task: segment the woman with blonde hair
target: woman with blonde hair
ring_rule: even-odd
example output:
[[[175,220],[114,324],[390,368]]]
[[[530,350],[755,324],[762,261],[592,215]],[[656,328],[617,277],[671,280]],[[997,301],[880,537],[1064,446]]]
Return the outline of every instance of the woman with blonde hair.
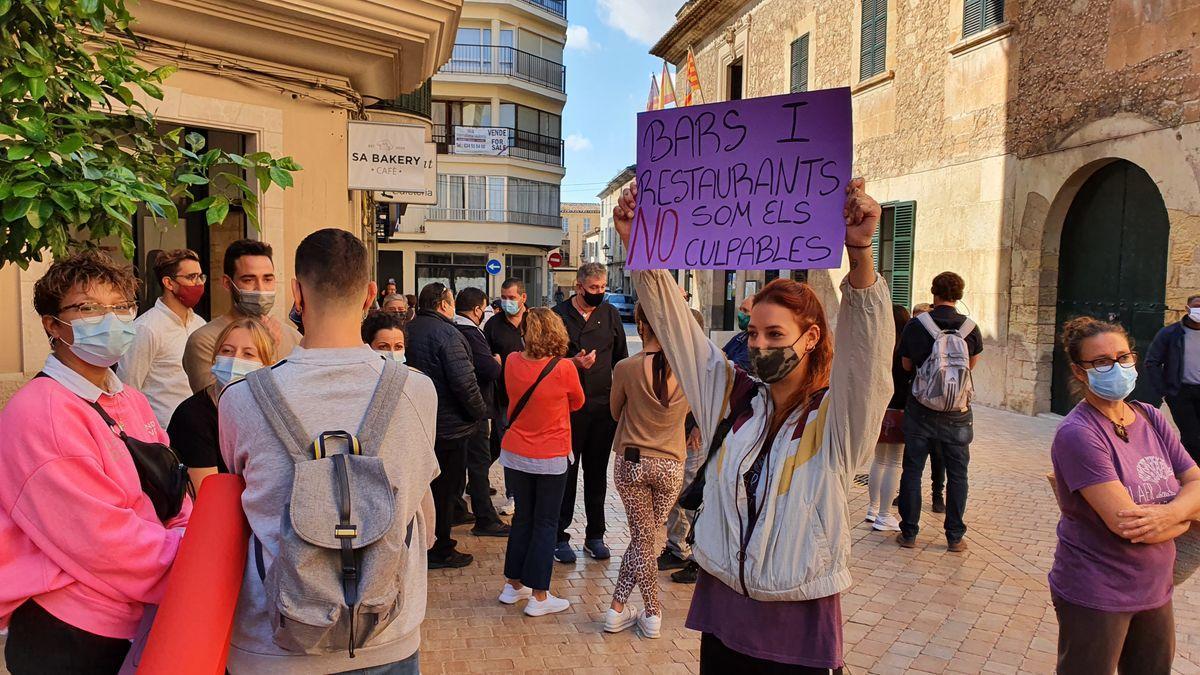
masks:
[[[514,604],[523,599],[529,599],[524,611],[527,616],[539,616],[566,610],[570,603],[549,593],[559,514],[566,483],[566,476],[571,450],[571,413],[584,405],[584,394],[577,370],[571,362],[563,359],[568,347],[568,336],[561,318],[550,309],[536,308],[527,312],[524,331],[524,351],[510,354],[506,360],[504,382],[509,402],[508,415],[509,424],[501,443],[500,463],[504,468],[506,486],[515,499],[515,509],[508,541],[504,567],[506,582],[499,599],[504,604]]]
[[[256,319],[242,318],[233,321],[218,335],[212,368],[216,382],[186,399],[175,411],[168,426],[168,433],[173,441],[173,448],[187,467],[193,484],[198,488],[205,477],[214,474],[228,472],[219,449],[217,401],[222,390],[233,382],[244,378],[247,373],[275,363],[276,344],[268,328]]]
[[[682,486],[687,449],[683,426],[689,410],[682,388],[674,374],[642,306],[638,304],[634,311],[636,325],[643,342],[643,352],[617,363],[614,368],[610,407],[613,418],[618,421],[613,450],[617,453],[613,468],[614,483],[626,510],[631,540],[622,560],[611,604],[606,616],[605,631],[618,632],[637,623],[644,637],[659,638],[662,618],[662,607],[658,597],[656,538],[663,532],[668,515],[676,503]],[[640,588],[645,610],[640,613],[627,602],[635,584]]]

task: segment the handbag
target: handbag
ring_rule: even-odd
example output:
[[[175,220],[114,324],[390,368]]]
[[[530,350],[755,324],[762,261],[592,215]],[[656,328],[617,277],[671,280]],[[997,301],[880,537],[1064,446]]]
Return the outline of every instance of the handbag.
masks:
[[[904,411],[900,409],[889,409],[886,410],[882,423],[881,432],[878,441],[880,443],[899,444],[903,444],[905,440],[903,431]]]

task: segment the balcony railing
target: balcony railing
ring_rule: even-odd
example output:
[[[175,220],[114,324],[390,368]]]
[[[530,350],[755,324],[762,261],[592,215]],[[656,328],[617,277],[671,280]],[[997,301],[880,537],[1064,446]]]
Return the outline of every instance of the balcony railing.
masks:
[[[429,207],[428,220],[439,221],[496,222],[502,222],[560,228],[561,216],[531,213],[499,209],[479,209],[436,207]]]
[[[427,79],[421,86],[411,93],[402,95],[394,99],[380,102],[371,106],[371,107],[398,111],[430,119],[432,99],[431,92],[431,80]]]
[[[560,138],[509,128],[509,156],[560,166],[563,166],[563,142]],[[438,154],[454,154],[455,136],[455,125],[435,124],[433,128],[433,140],[438,146]]]
[[[523,0],[528,3],[535,5],[561,17],[566,18],[567,4],[567,0]]]
[[[451,58],[439,72],[444,73],[506,76],[544,86],[558,92],[565,92],[565,67],[561,64],[508,46],[456,44]]]

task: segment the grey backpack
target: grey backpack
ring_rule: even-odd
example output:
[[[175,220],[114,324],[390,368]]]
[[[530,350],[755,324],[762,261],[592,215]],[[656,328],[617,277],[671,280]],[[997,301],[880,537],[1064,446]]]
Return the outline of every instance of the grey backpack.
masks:
[[[258,573],[264,585],[275,643],[286,651],[316,655],[348,650],[350,655],[379,635],[399,614],[405,601],[402,575],[412,541],[415,516],[406,524],[396,522],[395,490],[378,452],[403,390],[409,369],[388,359],[357,434],[331,430],[312,437],[287,404],[270,367],[250,373],[245,379],[270,425],[295,462],[290,499],[281,518],[279,548],[268,570],[264,568],[261,543],[253,539]]]
[[[922,405],[934,411],[945,412],[966,410],[973,396],[973,383],[970,365],[970,355],[966,339],[977,325],[968,317],[957,330],[946,330],[939,327],[929,313],[920,314],[917,319],[933,338],[932,352],[917,370],[912,387],[914,398]]]

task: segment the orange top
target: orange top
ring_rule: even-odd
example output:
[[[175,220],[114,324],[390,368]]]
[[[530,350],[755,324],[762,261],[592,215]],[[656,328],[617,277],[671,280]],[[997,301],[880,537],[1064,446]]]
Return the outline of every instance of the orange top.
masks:
[[[502,448],[515,454],[534,459],[547,459],[569,455],[571,449],[570,413],[581,408],[585,400],[584,394],[576,367],[569,359],[563,359],[547,377],[539,384],[515,423],[508,428],[502,440]],[[506,358],[504,379],[509,401],[508,413],[510,417],[517,404],[537,379],[551,358],[530,360],[520,352],[514,352]]]

